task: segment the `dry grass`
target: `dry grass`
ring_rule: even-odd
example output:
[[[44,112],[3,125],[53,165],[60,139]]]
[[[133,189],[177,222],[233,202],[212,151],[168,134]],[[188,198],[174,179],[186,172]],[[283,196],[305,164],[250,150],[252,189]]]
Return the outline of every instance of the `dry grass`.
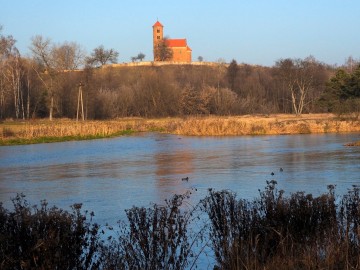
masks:
[[[230,135],[263,135],[298,134],[321,133],[360,132],[360,121],[352,118],[344,119],[339,119],[331,114],[311,114],[298,117],[293,115],[249,116],[227,117],[188,118],[175,125],[178,127],[172,132],[177,134],[194,135],[211,135],[215,136]]]
[[[2,139],[20,138],[29,139],[43,137],[52,137],[75,136],[85,136],[89,135],[110,136],[119,132],[133,128],[136,125],[137,119],[130,120],[112,121],[93,121],[77,122],[72,120],[62,119],[51,122],[47,120],[39,120],[23,122],[8,122],[1,124],[0,135]]]
[[[266,135],[324,133],[360,132],[360,122],[357,118],[351,117],[341,119],[331,114],[309,114],[298,117],[294,115],[273,115],[269,116],[259,115],[232,116],[226,117],[215,116],[203,117],[171,118],[155,119],[133,118],[129,118],[101,121],[93,121],[77,122],[73,120],[61,119],[51,122],[47,120],[35,120],[23,122],[6,121],[0,125],[0,139],[3,141],[14,139],[23,139],[28,140],[45,137],[62,137],[71,136],[76,137],[97,136],[101,137],[114,136],[128,130],[136,132],[143,132],[156,131],[181,135],[204,136],[227,136],[250,135]]]

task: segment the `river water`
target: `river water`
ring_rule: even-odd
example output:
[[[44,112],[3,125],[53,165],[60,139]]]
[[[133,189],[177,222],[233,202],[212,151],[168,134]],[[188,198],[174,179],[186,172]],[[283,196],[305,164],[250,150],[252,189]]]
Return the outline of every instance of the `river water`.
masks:
[[[169,198],[174,194],[181,194],[190,189],[194,190],[189,202],[195,204],[206,196],[209,188],[220,190],[226,189],[236,192],[239,198],[252,199],[258,195],[258,189],[263,190],[267,180],[277,180],[279,189],[284,189],[286,195],[300,190],[316,195],[326,192],[329,184],[336,185],[336,193],[342,195],[353,185],[360,184],[360,148],[343,145],[360,139],[359,134],[292,135],[286,136],[201,137],[190,137],[152,133],[135,136],[127,136],[109,139],[19,146],[0,147],[0,200],[6,208],[11,208],[11,198],[21,191],[31,204],[39,204],[40,200],[45,199],[52,205],[67,209],[73,203],[83,203],[85,209],[95,212],[96,221],[102,224],[116,224],[117,220],[125,218],[124,210],[136,206],[148,206],[152,203],[163,203],[164,199]],[[181,180],[188,177],[188,181]]]

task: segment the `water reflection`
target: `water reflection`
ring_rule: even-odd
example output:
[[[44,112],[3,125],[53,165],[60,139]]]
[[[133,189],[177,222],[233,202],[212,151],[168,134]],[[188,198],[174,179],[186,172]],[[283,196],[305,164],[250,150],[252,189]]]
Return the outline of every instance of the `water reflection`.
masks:
[[[193,171],[191,165],[191,155],[188,153],[176,152],[172,154],[159,154],[155,155],[156,165],[157,165],[156,174],[157,178],[156,185],[159,190],[159,197],[163,199],[168,198],[170,194],[181,194],[185,193],[188,188],[186,184],[182,179],[189,177],[187,176],[181,177],[184,175],[190,175]]]
[[[325,192],[328,184],[337,184],[337,192],[344,192],[354,184],[360,184],[360,148],[343,146],[346,142],[358,140],[358,135],[354,134],[301,135],[295,136],[218,137],[187,137],[159,134],[147,134],[141,136],[89,141],[7,147],[0,147],[0,199],[7,208],[10,204],[10,198],[15,196],[17,192],[23,192],[32,203],[38,203],[42,199],[47,199],[50,204],[55,204],[60,207],[67,207],[74,203],[83,202],[86,209],[93,210],[101,223],[115,223],[117,219],[124,218],[124,210],[133,206],[147,206],[150,202],[161,203],[173,194],[181,194],[190,189],[198,190],[192,195],[193,204],[206,195],[209,187],[217,190],[228,189],[237,192],[239,197],[251,199],[258,195],[258,189],[263,189],[267,180],[277,179],[280,187],[288,193],[302,190],[316,194]],[[189,177],[189,181],[180,181],[185,177]]]

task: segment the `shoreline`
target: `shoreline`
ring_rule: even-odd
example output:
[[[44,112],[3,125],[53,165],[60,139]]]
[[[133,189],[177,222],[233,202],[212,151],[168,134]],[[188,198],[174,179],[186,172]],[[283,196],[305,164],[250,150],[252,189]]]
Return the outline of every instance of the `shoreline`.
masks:
[[[296,116],[291,114],[278,114],[274,115],[254,115],[232,116],[193,116],[181,118],[177,117],[169,118],[122,118],[110,120],[96,120],[80,121],[65,119],[56,119],[52,121],[45,119],[21,121],[5,121],[0,124],[0,146],[58,142],[67,141],[72,141],[108,138],[143,132],[159,132],[177,135],[192,136],[233,136],[256,135],[284,135],[307,134],[344,133],[360,133],[360,121],[357,116],[349,115],[340,117],[332,114],[304,114],[300,116]],[[348,146],[359,145],[359,142],[351,142]]]

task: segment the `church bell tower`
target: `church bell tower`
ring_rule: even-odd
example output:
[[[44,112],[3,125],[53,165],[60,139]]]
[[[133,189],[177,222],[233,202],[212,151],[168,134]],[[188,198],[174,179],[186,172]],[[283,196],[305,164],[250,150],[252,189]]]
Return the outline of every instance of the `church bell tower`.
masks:
[[[158,45],[163,39],[163,28],[164,28],[162,24],[158,21],[153,25],[153,49],[154,61],[158,60],[156,59],[155,58],[155,52]]]

